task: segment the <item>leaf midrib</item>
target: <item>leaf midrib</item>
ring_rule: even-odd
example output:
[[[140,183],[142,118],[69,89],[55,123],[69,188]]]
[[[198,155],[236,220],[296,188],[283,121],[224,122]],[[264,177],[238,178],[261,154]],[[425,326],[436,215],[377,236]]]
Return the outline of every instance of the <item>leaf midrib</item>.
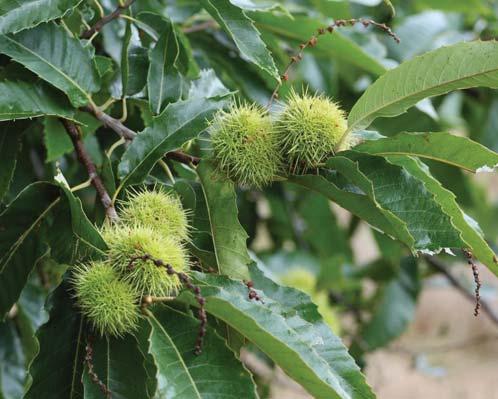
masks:
[[[153,319],[155,324],[158,326],[170,343],[174,350],[178,358],[180,363],[183,367],[191,383],[198,398],[203,399],[190,373],[190,371],[184,361],[184,360],[173,341],[162,325],[159,322],[153,313],[147,310],[148,317]],[[151,336],[153,332],[151,329]],[[150,337],[149,340],[150,342]]]

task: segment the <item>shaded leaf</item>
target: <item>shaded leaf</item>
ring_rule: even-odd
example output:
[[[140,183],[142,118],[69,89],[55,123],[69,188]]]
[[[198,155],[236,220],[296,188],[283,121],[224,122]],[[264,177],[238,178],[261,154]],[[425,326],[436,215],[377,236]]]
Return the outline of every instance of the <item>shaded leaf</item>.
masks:
[[[213,165],[207,161],[203,161],[197,168],[197,172],[202,185],[204,196],[207,206],[210,225],[210,230],[213,241],[219,272],[228,276],[241,279],[247,279],[248,275],[248,271],[247,266],[250,261],[246,243],[248,237],[238,220],[238,214],[234,184],[225,177],[217,174]]]
[[[111,393],[111,397],[117,399],[146,399],[151,398],[147,391],[147,374],[144,365],[144,356],[138,347],[138,343],[133,335],[129,334],[121,338],[115,338],[103,337],[95,339],[92,343],[93,351],[93,362],[94,370],[101,381],[104,383]],[[106,397],[96,383],[92,381],[89,375],[87,366],[85,366],[82,379],[85,399],[106,399]]]
[[[157,41],[164,32],[172,27],[175,35],[178,41],[178,46],[179,53],[175,64],[182,75],[192,78],[196,77],[199,73],[199,68],[193,56],[189,40],[180,28],[163,15],[161,15],[149,12],[142,12],[137,15],[136,19],[138,20],[137,25],[156,41]]]
[[[417,299],[420,288],[420,283],[416,259],[412,258],[402,258],[399,274],[385,285],[381,287],[373,315],[367,324],[362,328],[361,335],[361,349],[354,344],[351,350],[352,352],[361,351],[370,351],[384,346],[403,333],[414,317]]]
[[[61,189],[62,192],[66,197],[68,201],[71,213],[71,219],[72,231],[78,239],[98,253],[104,253],[108,249],[107,245],[97,229],[88,218],[85,213],[80,199],[75,196],[71,191],[63,175],[59,171],[59,175],[55,176],[55,180]]]
[[[23,119],[49,115],[63,117],[67,119],[74,119],[74,111],[65,98],[61,96],[60,92],[43,83],[34,83],[0,81],[0,121]]]
[[[50,162],[57,161],[62,156],[67,153],[74,151],[73,143],[72,142],[64,127],[58,118],[54,117],[47,117],[43,119],[44,142],[46,150],[46,162]]]
[[[255,388],[249,373],[238,360],[213,329],[208,328],[203,347],[202,353],[198,356],[194,354],[195,340],[199,322],[191,317],[169,308],[157,307],[148,319],[152,327],[149,350],[154,358],[158,371],[158,389],[155,396],[159,399],[180,398],[188,399],[197,398],[214,398],[223,397],[236,399],[243,398],[256,398]]]
[[[150,62],[147,79],[147,84],[151,110],[155,114],[159,114],[164,107],[166,103],[178,100],[182,94],[182,78],[176,66],[179,54],[179,47],[176,35],[171,23],[165,23],[163,30],[157,42],[150,53]]]
[[[38,75],[43,79],[65,92],[74,106],[79,107],[87,104],[90,98],[91,93],[98,91],[100,87],[99,77],[89,47],[83,47],[80,41],[69,36],[63,28],[51,23],[39,25],[35,28],[15,34],[0,35],[0,53],[4,53]]]
[[[84,349],[84,330],[83,321],[73,304],[72,298],[68,292],[68,283],[62,283],[49,298],[48,306],[50,310],[48,322],[41,326],[36,335],[39,345],[39,350],[29,369],[31,382],[23,399],[37,399],[41,398],[52,399],[70,399],[83,398],[81,379],[83,367]]]
[[[0,6],[0,34],[13,33],[20,31],[24,29],[31,28],[43,22],[63,17],[80,4],[83,0],[24,0],[20,1],[4,1]]]
[[[247,16],[243,10],[233,4],[228,0],[220,0],[216,1],[208,0],[200,0],[203,6],[234,41],[243,56],[273,77],[274,79],[279,80],[279,74],[272,57],[264,42],[261,39],[259,31],[255,28],[252,20]]]
[[[485,87],[498,88],[498,43],[494,41],[481,42],[476,41],[460,43],[432,51],[403,63],[396,68],[388,71],[369,87],[352,108],[348,119],[349,131],[361,130],[369,126],[373,120],[379,117],[392,117],[401,114],[424,98],[440,95],[453,90],[475,87]]]
[[[6,192],[7,192],[14,174],[17,158],[20,148],[20,137],[22,133],[22,130],[14,124],[6,123],[0,123],[0,158],[2,161],[2,166],[0,170],[0,203]]]
[[[377,140],[365,142],[355,147],[354,150],[371,154],[385,156],[396,155],[415,156],[421,158],[425,158],[445,163],[475,173],[481,171],[493,170],[498,164],[498,154],[488,149],[482,145],[465,137],[457,136],[445,132],[433,133],[419,133],[405,132],[394,136]]]
[[[57,190],[53,185],[42,182],[32,184],[24,189],[7,207],[0,215],[0,287],[0,320],[17,300],[35,264],[47,253],[47,248],[37,237],[33,237],[33,233],[37,230],[40,224],[50,211],[58,203]]]

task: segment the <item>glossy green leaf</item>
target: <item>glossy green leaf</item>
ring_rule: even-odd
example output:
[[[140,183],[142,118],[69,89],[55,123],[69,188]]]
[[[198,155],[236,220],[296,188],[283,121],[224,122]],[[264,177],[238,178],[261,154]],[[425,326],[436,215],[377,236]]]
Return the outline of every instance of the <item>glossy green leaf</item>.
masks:
[[[83,399],[83,388],[81,382],[85,349],[83,320],[75,308],[66,283],[62,283],[49,298],[50,313],[48,322],[41,326],[36,335],[39,345],[39,351],[28,369],[32,380],[23,399],[37,399],[41,398],[52,399]]]
[[[403,63],[398,67],[388,71],[369,87],[352,108],[348,119],[349,131],[357,131],[368,127],[372,121],[379,117],[392,117],[401,114],[424,98],[440,95],[453,90],[475,87],[485,87],[498,88],[498,43],[494,41],[475,41],[460,43],[435,50]]]
[[[68,201],[71,213],[71,223],[73,232],[75,236],[94,251],[101,254],[105,252],[108,248],[104,240],[96,228],[88,218],[85,213],[80,199],[78,198],[72,193],[68,184],[61,172],[55,177],[55,180]]]
[[[303,386],[316,399],[327,398],[370,398],[374,397],[344,346],[328,329],[306,295],[298,291],[293,291],[300,296],[300,303],[296,302],[289,306],[279,298],[273,299],[273,291],[267,295],[265,291],[258,291],[265,303],[248,299],[248,290],[244,283],[223,276],[195,274],[195,280],[200,284],[202,294],[206,299],[206,310],[242,334],[267,355],[291,377]],[[179,298],[195,305],[192,294],[184,292]]]
[[[14,171],[16,166],[17,158],[20,148],[20,138],[23,131],[20,127],[12,123],[0,123],[0,158],[2,161],[2,166],[0,170],[0,202],[7,191],[9,187],[14,174]]]
[[[458,248],[462,246],[462,242],[457,231],[452,224],[450,217],[446,214],[437,201],[434,194],[429,191],[425,184],[403,167],[392,164],[380,157],[357,153],[352,152],[341,153],[343,157],[333,157],[328,160],[327,165],[338,170],[349,183],[355,185],[363,191],[382,208],[390,212],[405,223],[411,235],[415,241],[411,248],[420,251],[439,251],[445,248]],[[346,157],[353,162],[346,162]]]
[[[189,40],[180,27],[170,21],[171,20],[163,15],[149,12],[141,12],[135,18],[140,22],[137,22],[137,26],[142,29],[156,41],[157,41],[164,32],[172,27],[175,35],[178,41],[179,49],[179,53],[176,61],[176,65],[181,74],[190,78],[195,78],[199,73],[199,68],[193,55]]]
[[[405,243],[410,247],[413,245],[413,237],[411,236],[405,223],[394,215],[388,210],[381,208],[376,201],[360,190],[352,190],[346,186],[337,185],[340,183],[333,180],[333,176],[326,176],[307,175],[303,176],[290,176],[289,181],[308,188],[325,196],[345,209],[364,220],[371,225],[379,229],[389,235]]]
[[[7,55],[17,62],[22,64],[45,80],[66,93],[74,106],[79,107],[87,104],[90,98],[91,93],[98,91],[100,87],[99,77],[89,47],[85,48],[78,39],[69,36],[63,28],[51,23],[46,23],[29,30],[23,31],[16,34],[9,34],[0,36],[0,52]]]
[[[386,69],[378,60],[369,54],[351,39],[336,30],[333,34],[328,34],[320,37],[313,51],[319,55],[326,57],[331,57],[354,65],[377,76],[383,74]],[[298,44],[303,43],[309,40],[311,36],[315,34],[318,28],[326,25],[323,21],[305,16],[295,15],[292,19],[284,15],[279,15],[268,13],[255,13],[250,16],[255,19],[258,27],[262,30],[270,32],[277,35],[283,39],[290,40]]]
[[[350,396],[345,396],[352,398],[373,398],[375,397],[360,370],[339,337],[333,333],[320,314],[317,307],[308,295],[296,289],[282,286],[275,282],[253,263],[250,268],[251,279],[257,289],[261,290],[265,298],[270,298],[291,312],[295,312],[304,320],[313,326],[314,333],[318,335],[321,339],[317,339],[314,346],[336,375],[341,382],[341,385]],[[326,348],[321,348],[322,343],[325,343]]]
[[[264,42],[261,39],[259,31],[255,27],[253,22],[246,14],[243,10],[233,4],[228,0],[220,0],[216,1],[210,0],[200,0],[203,6],[234,41],[243,56],[273,77],[274,79],[279,80],[279,74],[272,57]]]
[[[210,230],[213,241],[219,272],[228,276],[241,279],[247,279],[248,275],[248,271],[247,266],[250,261],[246,243],[248,236],[239,222],[234,183],[216,173],[215,168],[209,161],[203,161],[196,169],[200,179],[207,207],[210,224]]]
[[[119,165],[118,173],[122,181],[121,186],[141,183],[151,170],[156,162],[168,152],[176,149],[186,142],[194,138],[206,129],[208,120],[213,113],[225,105],[225,100],[217,98],[198,98],[169,104],[166,108],[158,117],[154,119],[152,125],[137,135],[124,154]]]
[[[106,386],[111,393],[111,397],[117,399],[149,399],[151,397],[147,391],[147,374],[144,365],[144,357],[138,346],[138,342],[133,335],[129,334],[121,338],[111,338],[107,337],[95,338],[92,343],[93,351],[93,362],[94,370],[99,378]],[[100,388],[89,376],[87,366],[85,366],[82,379],[85,399],[107,399]]]
[[[155,398],[160,399],[179,398],[177,399],[214,398],[222,397],[227,399],[256,398],[255,386],[249,373],[213,329],[208,327],[203,346],[202,353],[198,356],[194,354],[194,350],[199,322],[191,317],[172,309],[164,307],[157,307],[149,316],[148,320],[152,327],[149,350],[155,361],[158,371],[157,379],[158,385]]]
[[[23,190],[8,206],[0,215],[0,287],[0,320],[17,300],[32,270],[41,257],[47,254],[47,248],[37,237],[33,237],[33,234],[50,211],[58,203],[57,189],[52,185],[41,181],[30,185]]]
[[[74,119],[74,111],[67,100],[58,91],[45,84],[39,83],[32,84],[24,82],[18,82],[0,81],[0,121],[13,120],[31,118],[47,115],[63,117],[70,119]]]
[[[165,27],[153,49],[150,51],[150,62],[147,79],[147,85],[151,111],[155,114],[160,114],[165,105],[169,102],[173,102],[179,99],[182,94],[182,79],[176,65],[179,55],[179,45],[175,32],[171,23],[165,23]]]
[[[31,28],[43,22],[63,17],[80,4],[83,0],[24,0],[20,1],[3,1],[0,5],[0,34],[13,33],[20,31],[24,29]]]
[[[199,259],[206,271],[209,268],[218,269],[216,256],[214,250],[208,211],[201,184],[196,182],[177,181],[174,187],[181,199],[183,206],[188,212],[191,229],[190,241],[188,245],[190,252]]]
[[[498,275],[498,262],[495,254],[486,241],[476,222],[463,212],[457,203],[455,195],[450,191],[443,187],[431,174],[427,166],[418,160],[409,157],[399,156],[391,156],[387,159],[392,163],[402,167],[415,177],[424,183],[425,187],[433,194],[436,200],[444,211],[451,219],[452,224],[459,233],[463,242],[463,247],[470,249],[474,256],[483,263],[496,275]]]
[[[498,154],[488,149],[482,145],[465,137],[457,136],[444,132],[417,133],[405,132],[394,136],[371,141],[367,141],[355,147],[354,150],[371,154],[385,156],[396,155],[415,156],[421,158],[425,158],[441,162],[475,173],[482,171],[491,171],[498,166]]]

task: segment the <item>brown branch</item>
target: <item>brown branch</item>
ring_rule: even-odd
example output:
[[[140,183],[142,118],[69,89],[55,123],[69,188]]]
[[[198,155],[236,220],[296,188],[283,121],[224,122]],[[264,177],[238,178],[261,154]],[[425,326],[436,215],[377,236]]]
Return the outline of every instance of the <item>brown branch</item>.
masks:
[[[88,39],[92,37],[95,33],[100,31],[106,24],[117,18],[129,7],[130,7],[134,0],[127,0],[123,5],[119,4],[115,10],[111,13],[103,17],[99,20],[90,28],[82,33],[80,37],[84,39]]]
[[[121,137],[128,141],[132,140],[136,137],[137,133],[127,127],[118,119],[116,119],[105,113],[96,107],[92,106],[87,106],[83,108],[83,110],[92,114],[105,125],[104,126],[114,131]],[[200,158],[184,153],[181,151],[171,151],[164,156],[167,158],[188,165],[192,164],[197,166],[201,160]]]
[[[445,276],[449,283],[465,296],[468,299],[472,302],[475,302],[476,299],[474,294],[465,288],[460,281],[453,276],[449,271],[446,265],[438,259],[434,257],[428,256],[424,256],[424,258],[428,264],[430,266],[437,271]],[[493,310],[491,306],[485,301],[481,297],[480,302],[480,307],[487,315],[492,322],[498,325],[498,316]]]
[[[168,159],[174,160],[176,161],[187,165],[191,164],[196,165],[198,165],[201,160],[202,159],[182,152],[180,151],[172,151],[167,153],[165,156]]]
[[[100,177],[97,172],[96,167],[90,158],[83,144],[81,133],[78,126],[72,122],[61,117],[60,119],[72,141],[75,151],[80,162],[85,166],[92,184],[95,188],[99,196],[101,202],[105,209],[107,217],[112,221],[119,219],[111,199]]]
[[[116,119],[107,114],[102,111],[97,107],[91,105],[83,107],[83,110],[92,114],[99,120],[103,123],[104,126],[116,132],[120,136],[126,140],[130,141],[133,140],[136,135],[136,133],[130,129],[125,126],[119,119]]]

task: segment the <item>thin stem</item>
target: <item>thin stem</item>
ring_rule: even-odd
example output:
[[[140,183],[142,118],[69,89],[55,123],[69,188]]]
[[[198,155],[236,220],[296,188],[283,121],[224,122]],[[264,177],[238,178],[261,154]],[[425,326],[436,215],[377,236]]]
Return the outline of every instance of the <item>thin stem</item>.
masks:
[[[99,12],[100,17],[103,18],[104,18],[105,14],[105,12],[102,6],[98,0],[93,0],[93,1]]]
[[[159,163],[161,167],[162,167],[172,184],[175,184],[175,179],[167,163],[162,160],[159,160]]]
[[[106,153],[107,157],[110,158],[115,149],[122,145],[126,143],[126,140],[122,138],[121,138],[114,143],[113,143],[109,149]]]
[[[103,103],[99,108],[102,112],[103,112],[109,108],[109,107],[115,103],[116,99],[115,99],[112,97],[111,97]]]
[[[135,18],[132,17],[126,14],[121,14],[119,17],[119,18],[128,20],[136,24],[138,24],[141,22]]]
[[[113,205],[113,203],[98,173],[95,165],[92,161],[83,144],[81,132],[76,124],[66,119],[60,118],[60,119],[72,141],[75,151],[80,162],[86,169],[90,179],[98,194],[101,202],[105,209],[107,217],[112,221],[118,220],[118,216]]]
[[[75,192],[88,187],[92,185],[92,183],[91,179],[89,179],[84,182],[71,188],[70,190],[71,192]]]
[[[128,116],[127,103],[127,101],[125,96],[123,93],[122,104],[122,115],[119,121],[123,123],[124,122],[125,122]]]

